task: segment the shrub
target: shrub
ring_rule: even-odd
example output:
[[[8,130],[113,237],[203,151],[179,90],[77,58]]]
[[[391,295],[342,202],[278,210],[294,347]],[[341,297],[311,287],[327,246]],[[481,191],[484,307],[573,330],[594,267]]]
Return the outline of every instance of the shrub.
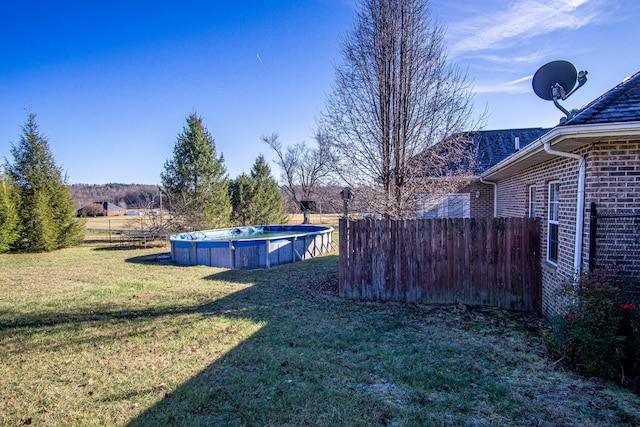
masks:
[[[102,204],[103,203],[90,203],[92,204],[85,205],[83,208],[83,214],[90,217],[103,216],[105,215],[105,210]]]
[[[559,293],[568,300],[565,312],[553,320],[551,333],[548,340],[548,349],[551,354],[569,363],[582,374],[610,380],[620,380],[624,385],[640,377],[640,320],[638,303],[630,300],[630,293],[626,292],[625,282],[620,272],[609,270],[602,270],[582,275],[577,283],[565,283]]]

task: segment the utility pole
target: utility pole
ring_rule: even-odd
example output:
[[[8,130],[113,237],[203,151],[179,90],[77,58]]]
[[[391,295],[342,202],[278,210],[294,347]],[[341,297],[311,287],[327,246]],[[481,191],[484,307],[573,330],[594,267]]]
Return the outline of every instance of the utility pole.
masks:
[[[159,196],[159,200],[160,208],[159,206],[160,214],[160,227],[163,227],[163,215],[162,196],[162,192],[159,186],[158,188]]]

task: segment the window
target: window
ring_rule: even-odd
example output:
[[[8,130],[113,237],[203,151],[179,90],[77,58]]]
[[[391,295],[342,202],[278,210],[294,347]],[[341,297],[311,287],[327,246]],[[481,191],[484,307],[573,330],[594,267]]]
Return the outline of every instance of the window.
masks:
[[[536,186],[530,186],[529,189],[529,197],[528,216],[531,217],[535,217],[537,216],[536,209]]]
[[[560,182],[550,182],[549,185],[548,219],[548,233],[547,256],[547,261],[557,265],[558,259],[559,211],[559,198]]]
[[[470,218],[470,193],[462,193],[460,194],[435,196],[425,197],[418,209],[418,217],[421,218]]]

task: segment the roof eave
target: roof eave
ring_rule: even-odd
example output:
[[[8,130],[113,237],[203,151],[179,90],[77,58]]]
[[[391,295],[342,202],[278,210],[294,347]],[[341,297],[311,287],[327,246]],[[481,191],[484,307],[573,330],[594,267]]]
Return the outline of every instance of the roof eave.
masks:
[[[523,148],[495,165],[481,174],[483,180],[495,181],[514,174],[529,167],[555,157],[544,151],[544,144],[548,143],[557,150],[570,152],[578,148],[596,141],[603,141],[622,140],[632,138],[640,138],[640,121],[626,122],[563,126],[558,126]]]

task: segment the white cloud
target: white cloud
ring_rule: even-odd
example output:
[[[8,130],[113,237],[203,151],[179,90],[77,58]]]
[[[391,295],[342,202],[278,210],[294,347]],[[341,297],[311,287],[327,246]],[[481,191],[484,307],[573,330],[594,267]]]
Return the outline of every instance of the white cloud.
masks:
[[[543,51],[539,51],[528,55],[522,56],[494,55],[487,54],[467,55],[466,57],[469,59],[476,59],[483,60],[495,63],[506,64],[533,64],[538,63],[545,57],[546,53]]]
[[[449,26],[449,34],[454,41],[450,54],[457,56],[466,53],[488,49],[502,48],[512,43],[515,39],[522,40],[563,29],[577,29],[598,21],[606,11],[606,1],[602,0],[522,0],[515,2],[509,2],[505,10],[492,10],[485,14],[456,23]]]
[[[517,94],[531,92],[531,82],[533,75],[529,75],[515,80],[500,83],[479,85],[474,85],[474,92],[479,93],[500,93]]]

